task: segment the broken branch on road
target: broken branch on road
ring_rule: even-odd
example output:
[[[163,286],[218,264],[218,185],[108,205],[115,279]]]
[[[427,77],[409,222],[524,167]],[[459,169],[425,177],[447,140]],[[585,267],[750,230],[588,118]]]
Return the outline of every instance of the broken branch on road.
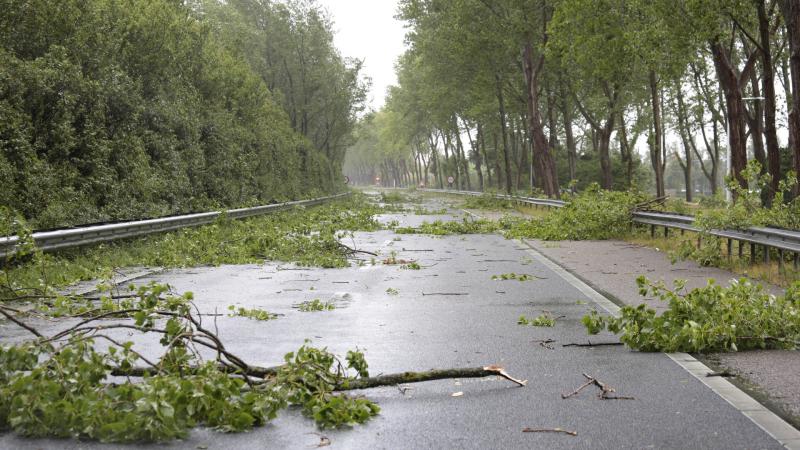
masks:
[[[548,432],[557,433],[561,433],[573,436],[577,436],[578,433],[575,431],[566,430],[559,428],[529,428],[527,427],[522,429],[522,433],[539,433]]]
[[[566,399],[575,396],[588,386],[594,385],[599,388],[601,392],[598,394],[598,398],[602,400],[634,400],[635,398],[631,396],[624,396],[612,395],[616,392],[614,388],[602,382],[594,377],[584,373],[583,375],[587,380],[587,381],[570,393],[562,394],[562,399]]]
[[[608,342],[592,343],[591,341],[587,341],[587,343],[574,343],[562,344],[562,347],[587,347],[610,346],[621,346],[625,344],[619,342]]]

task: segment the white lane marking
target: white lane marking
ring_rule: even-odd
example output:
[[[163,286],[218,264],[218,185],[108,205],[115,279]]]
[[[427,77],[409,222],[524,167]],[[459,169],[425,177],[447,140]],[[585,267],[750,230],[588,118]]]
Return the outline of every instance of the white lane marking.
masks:
[[[679,365],[710,389],[747,417],[759,427],[785,447],[789,449],[800,450],[800,431],[791,425],[724,378],[718,377],[707,377],[706,374],[713,371],[700,361],[686,353],[665,353],[666,356]],[[523,239],[519,241],[529,247],[528,252],[539,262],[547,267],[614,316],[619,316],[620,308],[615,304],[571,273],[539,252]]]

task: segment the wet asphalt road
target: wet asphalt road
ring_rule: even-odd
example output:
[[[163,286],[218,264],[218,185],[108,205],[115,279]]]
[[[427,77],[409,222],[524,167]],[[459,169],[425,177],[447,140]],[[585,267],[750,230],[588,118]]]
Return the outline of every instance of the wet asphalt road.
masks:
[[[532,248],[496,235],[447,236],[397,235],[390,231],[356,234],[355,247],[381,253],[381,259],[396,251],[396,258],[419,261],[422,270],[406,270],[396,265],[370,264],[342,269],[290,269],[276,264],[214,267],[170,271],[137,280],[137,284],[155,280],[169,283],[178,291],[193,291],[198,305],[204,313],[226,312],[229,305],[261,308],[284,315],[275,321],[262,322],[233,317],[220,317],[216,323],[228,349],[257,365],[280,364],[285,353],[297,349],[307,339],[340,355],[356,347],[364,350],[372,375],[402,371],[501,364],[513,376],[529,380],[528,387],[519,387],[503,379],[490,378],[435,381],[411,385],[404,393],[394,386],[360,392],[381,405],[382,413],[366,425],[344,430],[319,430],[297,410],[282,411],[278,419],[249,433],[228,435],[195,429],[188,440],[158,445],[153,448],[220,449],[315,448],[322,434],[330,439],[332,448],[396,449],[427,448],[691,448],[738,449],[782,448],[775,440],[663,354],[634,353],[620,346],[588,348],[562,347],[566,343],[585,342],[587,337],[579,319],[591,309],[600,309],[577,289],[531,257]],[[28,440],[4,433],[0,438],[0,448],[40,449],[127,448],[66,440]],[[584,383],[583,372],[593,376],[636,400],[599,400],[593,387],[572,398],[560,397]],[[291,306],[315,298],[336,300],[337,310],[324,312],[299,312]],[[558,319],[553,329],[516,325],[520,315],[534,317],[547,311]],[[398,215],[381,217],[413,225],[438,216]],[[572,429],[578,436],[555,433],[522,433],[523,427]],[[532,281],[494,281],[492,275],[510,273],[534,275]],[[536,342],[553,338],[552,350]],[[613,336],[592,337],[592,341],[615,340]],[[389,287],[398,291],[397,296],[386,293]],[[5,326],[0,334],[9,336]]]

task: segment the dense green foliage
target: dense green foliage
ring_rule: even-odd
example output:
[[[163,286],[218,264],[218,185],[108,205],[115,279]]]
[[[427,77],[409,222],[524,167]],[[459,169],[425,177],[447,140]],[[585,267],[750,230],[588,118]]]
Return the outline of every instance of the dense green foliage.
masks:
[[[746,230],[751,227],[776,227],[796,230],[800,230],[800,196],[788,202],[784,200],[783,192],[790,190],[797,181],[792,171],[780,184],[781,189],[775,196],[775,200],[771,206],[762,206],[761,191],[768,188],[769,176],[762,174],[760,165],[755,161],[751,161],[743,172],[753,189],[743,189],[735,182],[730,182],[730,188],[738,194],[737,202],[731,204],[715,201],[705,201],[695,215],[694,226],[699,229],[702,237],[698,246],[687,240],[683,241],[678,249],[671,255],[673,259],[692,259],[705,266],[725,266],[729,263],[723,253],[724,239],[711,235],[713,230]],[[775,250],[766,249],[762,251],[773,251],[777,254]],[[688,211],[676,211],[684,214]]]
[[[345,171],[357,182],[390,186],[426,186],[486,191],[493,188],[512,194],[539,188],[548,197],[560,197],[568,184],[581,190],[596,182],[608,190],[638,189],[661,196],[681,196],[691,203],[700,195],[720,195],[728,175],[735,177],[737,188],[756,190],[766,207],[799,196],[800,188],[778,183],[788,175],[800,171],[800,122],[788,118],[800,114],[800,39],[795,38],[800,11],[791,0],[399,0],[398,17],[406,23],[408,47],[396,66],[398,84],[390,88],[385,107],[359,122],[355,141],[346,160]],[[745,171],[748,160],[758,161],[769,182],[763,190],[749,183]]]
[[[169,214],[227,206],[265,203],[334,191],[341,187],[340,169],[350,132],[364,96],[364,85],[358,80],[359,63],[343,59],[332,45],[331,23],[316,4],[300,1],[281,3],[240,1],[104,0],[24,1],[2,0],[0,8],[0,204],[17,210],[37,228]]]
[[[631,213],[634,207],[646,199],[644,195],[635,191],[623,192],[601,190],[595,184],[582,193],[569,197],[564,207],[555,209],[545,217],[531,219],[505,218],[503,222],[507,237],[520,238],[533,238],[547,240],[598,240],[619,237],[628,232],[631,226]]]
[[[23,436],[94,439],[109,442],[162,441],[185,437],[191,428],[202,425],[226,432],[245,431],[275,418],[279,410],[293,404],[298,406],[321,427],[336,427],[363,423],[379,412],[378,406],[366,399],[333,394],[334,389],[349,382],[348,368],[355,370],[357,376],[368,377],[367,364],[361,351],[348,351],[346,366],[329,352],[304,345],[296,352],[289,353],[273,378],[257,384],[219,369],[220,360],[205,362],[189,343],[201,343],[210,336],[192,314],[191,292],[180,296],[167,295],[167,286],[153,285],[140,289],[125,311],[128,323],[94,325],[91,320],[85,320],[73,328],[49,338],[39,337],[26,343],[0,347],[0,429],[10,429]],[[137,352],[133,341],[120,342],[108,336],[105,331],[117,327],[138,333],[160,334],[164,353],[153,363]],[[110,383],[109,374],[115,370],[125,373],[141,361],[149,365],[140,382],[127,381]],[[103,353],[93,345],[98,339],[111,344]]]
[[[15,289],[34,289],[38,292],[44,292],[82,280],[110,277],[114,268],[135,266],[184,267],[203,265],[258,263],[267,260],[295,262],[301,265],[328,267],[346,267],[350,250],[339,243],[339,238],[351,231],[362,230],[366,231],[379,230],[380,226],[373,216],[381,210],[368,203],[361,196],[355,195],[347,199],[309,208],[302,208],[240,220],[221,219],[210,225],[93,246],[48,254],[33,251],[26,257],[20,256],[20,261],[0,268],[0,276],[8,282],[8,290],[0,286],[0,299],[16,296]],[[17,225],[11,217],[0,218],[0,225],[23,233],[26,227]]]
[[[466,209],[505,210],[514,208],[513,201],[497,198],[494,193],[488,192],[478,196],[469,196],[464,201],[462,207]]]
[[[590,334],[595,334],[604,329],[620,335],[620,340],[630,347],[641,351],[686,352],[708,352],[771,348],[797,348],[800,343],[800,281],[787,288],[785,295],[776,297],[764,291],[762,287],[743,279],[733,283],[728,288],[717,285],[712,281],[705,287],[683,292],[683,282],[677,282],[675,290],[670,290],[661,283],[652,283],[642,276],[637,281],[642,296],[652,295],[669,303],[669,309],[660,315],[643,304],[638,306],[624,306],[619,317],[600,316],[596,311],[582,319]]]
[[[417,227],[396,227],[395,232],[399,234],[429,234],[434,235],[471,234],[479,234],[490,233],[498,230],[499,225],[495,222],[484,219],[470,220],[465,218],[461,221],[444,221],[438,220],[431,222],[425,222]]]

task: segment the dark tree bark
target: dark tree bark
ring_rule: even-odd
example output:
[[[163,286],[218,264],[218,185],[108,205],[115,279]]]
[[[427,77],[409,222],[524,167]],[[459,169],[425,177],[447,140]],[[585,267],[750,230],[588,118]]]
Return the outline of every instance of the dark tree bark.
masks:
[[[767,194],[768,203],[770,206],[778,188],[781,170],[780,165],[780,150],[777,136],[776,115],[775,68],[772,55],[771,42],[770,21],[766,9],[765,0],[759,0],[757,5],[758,13],[760,46],[763,67],[762,72],[762,80],[764,100],[764,110],[766,146],[769,172],[772,176],[771,189]]]
[[[460,127],[458,125],[458,120],[456,117],[455,122],[455,129],[457,149],[459,153],[459,158],[461,162],[463,178],[462,179],[462,190],[465,186],[467,190],[472,190],[471,183],[469,175],[469,168],[468,161],[461,137]]]
[[[474,163],[476,167],[476,171],[478,179],[479,187],[479,191],[484,191],[484,180],[482,172],[482,160],[480,151],[478,147],[478,142],[477,135],[475,140],[472,139],[470,128],[470,125],[465,123],[465,127],[467,134],[468,139],[470,143],[471,151],[471,155]]]
[[[561,90],[561,112],[563,117],[568,163],[569,177],[571,182],[576,179],[577,153],[575,140],[572,128],[572,107],[568,96],[565,91],[564,85],[562,83]]]
[[[485,134],[480,123],[478,123],[477,128],[477,133],[476,140],[481,150],[484,162],[486,166],[487,180],[487,186],[492,186],[492,179],[491,168],[486,149],[485,138]]]
[[[795,173],[800,177],[800,3],[796,0],[778,0],[786,27],[789,44],[789,60],[792,91],[789,118],[789,133],[792,144],[793,164]],[[800,192],[800,186],[795,186],[793,194],[797,197]]]
[[[527,104],[529,129],[533,150],[534,165],[538,176],[537,182],[547,196],[556,198],[560,196],[556,167],[551,151],[548,147],[548,141],[544,133],[542,122],[538,106],[539,77],[544,61],[544,54],[540,55],[534,64],[532,44],[526,43],[523,54],[525,75],[527,87]]]
[[[661,102],[659,92],[658,82],[655,71],[651,70],[649,73],[649,84],[651,96],[651,103],[653,115],[653,135],[650,144],[651,161],[655,173],[656,189],[656,196],[660,198],[665,196],[664,170],[665,166],[664,150],[662,140]]]
[[[686,106],[683,100],[683,95],[682,88],[678,85],[676,98],[677,104],[676,113],[679,133],[683,144],[685,158],[683,160],[676,151],[675,156],[684,173],[684,178],[686,190],[685,198],[687,202],[693,202],[692,171],[692,154],[694,146],[692,133],[689,124]]]
[[[510,196],[512,193],[512,183],[510,162],[509,147],[507,132],[507,127],[505,105],[501,78],[499,73],[495,73],[496,91],[499,107],[499,114],[503,146],[504,166],[505,171],[506,191]]]
[[[433,166],[434,174],[434,182],[438,184],[439,189],[443,189],[442,171],[440,165],[437,148],[438,142],[438,138],[435,138],[433,132],[429,137],[429,142],[431,149],[431,162]]]
[[[496,183],[497,189],[502,192],[503,186],[503,173],[500,164],[499,148],[498,139],[498,135],[495,131],[492,134],[494,149],[494,164]]]
[[[633,187],[633,154],[636,142],[638,141],[641,131],[639,126],[641,118],[637,111],[636,123],[633,128],[633,135],[631,139],[628,139],[627,126],[624,119],[623,113],[620,113],[619,141],[622,158],[626,165],[626,179],[628,187]]]
[[[613,176],[609,150],[610,148],[610,140],[614,130],[615,124],[615,120],[618,116],[617,105],[619,98],[619,86],[615,85],[611,89],[608,85],[604,85],[603,90],[608,100],[607,111],[608,115],[604,124],[594,118],[583,106],[577,96],[573,95],[576,105],[581,113],[592,128],[593,136],[593,143],[598,153],[601,169],[601,186],[605,189],[609,190],[613,188]]]
[[[717,40],[710,43],[710,47],[717,75],[725,97],[727,113],[728,135],[732,172],[739,185],[747,189],[748,183],[742,174],[747,162],[745,120],[746,116],[742,94],[742,84],[747,79],[755,61],[755,52],[749,56],[745,68],[741,74],[737,74],[727,52],[722,43]]]

